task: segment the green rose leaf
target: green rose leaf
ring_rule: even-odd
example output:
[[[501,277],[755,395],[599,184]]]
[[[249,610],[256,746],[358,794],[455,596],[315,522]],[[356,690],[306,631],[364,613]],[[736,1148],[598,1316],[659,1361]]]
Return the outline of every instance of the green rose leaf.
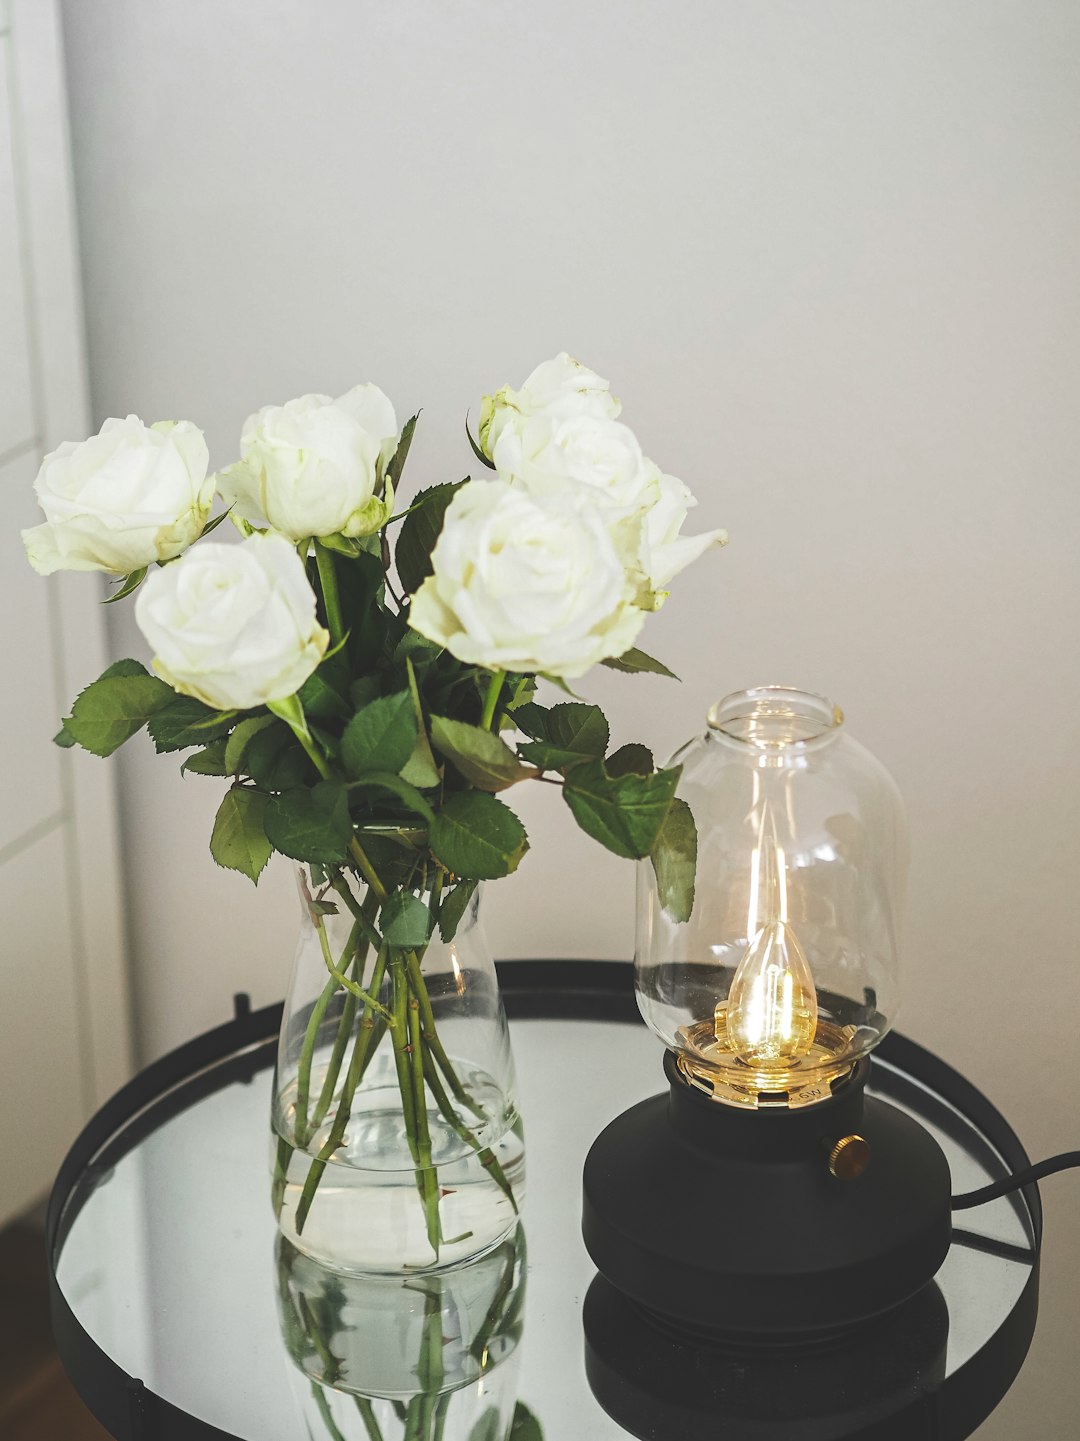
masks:
[[[406,891],[394,891],[382,906],[380,918],[384,940],[391,946],[404,949],[416,949],[426,945],[430,936],[432,920],[428,907],[415,895]]]
[[[169,703],[157,710],[150,720],[149,730],[158,753],[165,753],[196,745],[202,746],[228,732],[233,725],[239,712],[215,710],[192,697],[174,694]]]
[[[191,773],[221,777],[231,774],[226,763],[226,740],[223,736],[201,750],[194,752],[185,759],[181,767],[181,774]]]
[[[654,768],[654,759],[651,751],[643,745],[636,743],[628,743],[613,753],[604,762],[607,773],[611,776],[618,776],[627,774],[650,775]]]
[[[695,821],[689,805],[677,796],[672,802],[651,853],[651,858],[663,910],[676,922],[685,922],[689,920],[694,904],[698,841]]]
[[[431,554],[441,531],[446,510],[455,493],[465,481],[456,483],[448,482],[421,491],[414,500],[410,512],[402,523],[395,551],[395,561],[401,585],[408,594],[413,594],[432,571]]]
[[[352,826],[348,806],[348,795],[344,785],[336,781],[326,781],[309,788],[297,787],[270,798],[266,805],[265,822],[266,836],[278,851],[294,859],[334,864],[345,859],[352,834]]]
[[[267,714],[248,718],[238,723],[229,736],[225,745],[224,760],[226,774],[239,774],[245,750],[252,739],[262,731],[275,724],[275,716]]]
[[[301,785],[313,773],[310,762],[288,726],[277,719],[269,725],[250,733],[243,750],[242,763],[243,771],[253,779],[260,788],[269,791],[286,791]]]
[[[518,1402],[515,1406],[509,1438],[509,1441],[544,1441],[543,1435],[538,1418],[522,1403]]]
[[[312,719],[343,719],[349,716],[353,709],[347,696],[349,681],[348,666],[340,652],[323,661],[304,683],[297,695],[306,716]]]
[[[435,820],[435,814],[431,806],[418,789],[402,777],[391,772],[371,772],[364,775],[360,781],[351,783],[350,789],[362,791],[370,787],[391,792],[397,796],[411,811],[420,816],[430,825]]]
[[[600,761],[590,761],[570,769],[563,787],[563,795],[580,827],[614,853],[627,858],[639,859],[651,853],[668,814],[682,767],[662,770],[646,776],[631,774],[612,777]]]
[[[617,671],[631,674],[644,673],[653,673],[677,680],[681,679],[660,661],[633,647],[621,656],[602,660],[600,664]]]
[[[474,880],[460,882],[443,896],[439,910],[439,931],[444,942],[449,943],[454,939],[463,917],[477,888],[478,882]]]
[[[393,488],[397,490],[409,451],[419,416],[418,412],[408,420],[402,429],[396,450],[387,467],[387,475]]]
[[[412,659],[406,655],[406,666],[410,693],[417,724],[417,737],[413,751],[401,772],[404,780],[422,789],[430,788],[438,785],[441,778],[428,738],[415,670]]]
[[[451,761],[466,780],[484,791],[496,792],[535,775],[535,770],[522,764],[514,753],[501,738],[482,727],[440,716],[431,716],[431,733],[433,746]]]
[[[521,821],[502,801],[482,791],[475,790],[452,795],[437,815],[429,833],[430,848],[439,860],[459,877],[469,879],[496,879],[514,871],[528,847],[527,835]]]
[[[407,689],[392,695],[374,700],[355,714],[346,727],[342,737],[342,758],[350,776],[359,777],[369,771],[398,773],[411,757],[417,738],[418,728],[411,695]]]
[[[515,724],[537,744],[526,743],[518,746],[519,754],[527,760],[546,769],[564,770],[584,759],[601,759],[605,754],[609,739],[608,723],[599,707],[578,702],[562,703],[548,709],[530,702],[520,706],[514,711]]]
[[[245,787],[234,787],[228,791],[217,811],[210,843],[211,852],[216,862],[222,867],[239,871],[256,883],[273,850],[264,828],[268,798],[263,792]]]
[[[85,749],[99,756],[108,756],[145,725],[156,713],[176,700],[176,693],[166,683],[151,675],[135,660],[122,660],[109,667],[102,676],[83,690],[74,703],[71,716],[64,721],[62,732]]]
[[[63,721],[60,729],[53,738],[53,743],[59,747],[64,748],[69,748],[74,747],[77,743],[76,739],[67,728],[67,722]]]

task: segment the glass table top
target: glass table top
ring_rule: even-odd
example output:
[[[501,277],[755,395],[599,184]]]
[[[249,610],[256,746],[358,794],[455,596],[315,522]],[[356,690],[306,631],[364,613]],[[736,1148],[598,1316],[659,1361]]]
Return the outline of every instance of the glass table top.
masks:
[[[596,1021],[517,1020],[511,1024],[527,1143],[526,1259],[511,1246],[479,1263],[481,1273],[449,1272],[436,1286],[341,1279],[281,1247],[270,1206],[268,1177],[270,1069],[223,1085],[168,1118],[90,1184],[54,1261],[58,1285],[81,1326],[126,1372],[185,1412],[245,1441],[504,1441],[516,1402],[528,1409],[519,1412],[514,1441],[617,1441],[628,1434],[595,1400],[586,1375],[582,1307],[595,1273],[580,1237],[580,1177],[586,1152],[599,1131],[620,1111],[663,1088],[660,1047],[644,1027]],[[950,1377],[987,1342],[1015,1306],[1031,1272],[1030,1217],[1015,1196],[966,1212],[957,1224],[987,1240],[955,1243],[936,1281],[941,1296],[938,1371]],[[910,1080],[897,1093],[895,1068],[878,1060],[870,1088],[924,1120],[946,1151],[957,1193],[997,1178],[991,1147],[966,1120],[940,1126],[943,1102]],[[717,1436],[773,1435],[717,1419]],[[797,1381],[798,1362],[772,1373],[779,1386]],[[815,1437],[862,1435],[850,1429],[807,1431]],[[797,1427],[774,1432],[794,1440],[804,1434]],[[429,1403],[454,1386],[453,1402]]]

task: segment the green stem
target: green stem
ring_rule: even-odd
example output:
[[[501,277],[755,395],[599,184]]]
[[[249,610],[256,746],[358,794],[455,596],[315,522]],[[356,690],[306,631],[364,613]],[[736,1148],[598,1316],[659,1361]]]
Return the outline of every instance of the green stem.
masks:
[[[297,1143],[300,1147],[306,1146],[310,1133],[308,1126],[308,1112],[311,1069],[318,1032],[330,1001],[338,988],[332,978],[327,983],[312,1010],[305,1033],[299,1060],[297,1084],[295,1132]]]
[[[501,1165],[490,1148],[482,1145],[474,1134],[455,1111],[443,1085],[430,1053],[425,1051],[423,1059],[425,1078],[440,1111],[455,1134],[475,1151],[482,1164],[498,1187],[509,1199],[515,1213],[519,1215],[519,1209],[510,1183]]]
[[[328,1432],[333,1441],[347,1441],[334,1421],[328,1402],[322,1387],[318,1382],[312,1380],[311,1385],[316,1404]]]
[[[361,1418],[370,1441],[384,1441],[383,1434],[379,1426],[371,1400],[365,1397],[354,1394],[353,1399]]]
[[[505,672],[500,670],[492,672],[490,678],[486,695],[480,724],[485,729],[494,729],[492,724],[495,714],[496,707],[505,679]]]
[[[419,1001],[423,1026],[423,1040],[438,1062],[456,1099],[473,1111],[481,1120],[486,1119],[486,1114],[481,1106],[470,1096],[457,1074],[436,1031],[433,1012],[418,954],[414,951],[406,954],[406,962],[413,991]]]
[[[353,1098],[372,1050],[372,1037],[375,1025],[374,1009],[365,1004],[365,1010],[358,1029],[349,1068],[329,1136],[310,1166],[296,1214],[295,1221],[297,1233],[301,1234],[327,1163],[336,1150],[342,1145],[351,1114]],[[381,985],[386,963],[385,951],[380,951],[372,976],[371,990],[377,993]]]
[[[395,1023],[389,1011],[374,997],[349,978],[335,965],[322,915],[315,919],[315,925],[327,970],[338,986],[344,989],[387,1019],[391,1026]],[[359,925],[355,923],[346,947],[346,953],[351,957],[359,935]]]
[[[297,696],[293,695],[279,700],[268,702],[267,707],[270,711],[288,724],[322,779],[328,780],[333,777],[326,759],[317,748],[310,732],[302,706]]]
[[[424,1208],[428,1237],[438,1259],[441,1234],[438,1206],[439,1198],[437,1173],[432,1164],[432,1152],[424,1078],[424,1047],[421,1035],[419,1004],[415,996],[411,994],[408,998],[409,1048],[417,1126],[418,1147],[421,1165],[421,1197]],[[408,990],[408,980],[403,972],[402,983]]]
[[[381,902],[386,900],[389,893],[381,881],[355,835],[350,840],[350,851],[353,856],[362,875]]]
[[[328,626],[332,643],[335,647],[342,642],[345,632],[333,553],[326,549],[317,538],[314,542],[316,560]]]

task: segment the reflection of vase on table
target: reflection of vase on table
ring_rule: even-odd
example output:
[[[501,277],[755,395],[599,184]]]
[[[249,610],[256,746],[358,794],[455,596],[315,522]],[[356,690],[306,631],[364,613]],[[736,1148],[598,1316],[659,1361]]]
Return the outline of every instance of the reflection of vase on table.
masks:
[[[408,1277],[350,1277],[323,1267],[279,1236],[276,1246],[279,1314],[286,1346],[300,1374],[297,1397],[310,1436],[324,1441],[481,1441],[539,1441],[539,1429],[524,1408],[515,1405],[524,1295],[525,1237],[520,1228],[484,1257],[460,1266]]]

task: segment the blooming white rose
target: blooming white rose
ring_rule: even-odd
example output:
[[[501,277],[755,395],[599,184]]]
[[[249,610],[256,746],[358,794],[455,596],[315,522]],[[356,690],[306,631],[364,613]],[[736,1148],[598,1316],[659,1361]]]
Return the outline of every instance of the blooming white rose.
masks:
[[[239,545],[205,542],[171,565],[154,572],[140,589],[135,608],[136,621],[154,651],[154,670],[179,692],[190,695],[219,710],[245,709],[293,696],[320,662],[330,637],[316,621],[316,599],[296,549],[279,535],[254,535]]]
[[[432,555],[433,572],[414,595],[409,613],[410,624],[423,635],[447,648],[458,659],[493,669],[542,672],[567,678],[578,677],[600,660],[622,654],[632,646],[645,617],[631,602],[634,588],[597,508],[559,496],[535,495],[494,481],[470,481],[453,496]]]
[[[569,489],[582,488],[590,501],[605,508],[610,522],[645,511],[659,499],[658,471],[644,456],[632,430],[615,420],[584,415],[561,420],[538,416],[503,430],[494,449],[494,462],[501,477],[508,483],[522,487],[534,495],[565,493]]]
[[[247,418],[241,436],[241,461],[221,472],[217,479],[220,494],[240,521],[256,526],[266,526],[296,542],[338,534],[354,538],[375,533],[392,512],[392,491],[380,499],[379,492],[386,466],[395,451],[398,439],[396,416],[391,402],[376,385],[358,385],[337,400],[323,395],[304,395],[281,406],[267,406]]]
[[[646,512],[641,521],[637,566],[644,579],[644,589],[651,594],[650,608],[657,608],[666,597],[666,588],[673,578],[712,546],[726,544],[728,538],[726,530],[718,529],[691,536],[681,536],[681,529],[689,511],[699,503],[686,485],[675,477],[657,471],[658,498]],[[639,604],[644,603],[644,596],[639,596]]]
[[[516,428],[532,417],[541,416],[554,420],[583,416],[605,419],[615,419],[621,411],[620,402],[610,393],[609,382],[563,351],[554,358],[539,365],[517,391],[507,386],[482,401],[478,432],[480,446],[489,459],[493,459],[495,446],[504,430]]]
[[[46,522],[21,533],[30,563],[42,575],[59,570],[102,571],[122,575],[179,555],[201,534],[210,513],[214,489],[213,477],[207,477],[209,456],[203,434],[192,422],[158,422],[148,427],[136,415],[106,420],[98,434],[82,442],[64,442],[44,459],[34,485]]]

